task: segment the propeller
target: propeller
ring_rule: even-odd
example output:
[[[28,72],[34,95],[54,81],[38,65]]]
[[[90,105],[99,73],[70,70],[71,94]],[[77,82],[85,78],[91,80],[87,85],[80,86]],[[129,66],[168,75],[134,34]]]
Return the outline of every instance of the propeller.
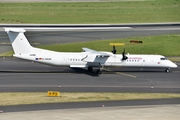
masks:
[[[125,55],[125,47],[124,50],[122,53],[122,60],[125,60],[129,58]]]
[[[112,53],[115,54],[116,54],[116,50],[114,44],[113,47]]]

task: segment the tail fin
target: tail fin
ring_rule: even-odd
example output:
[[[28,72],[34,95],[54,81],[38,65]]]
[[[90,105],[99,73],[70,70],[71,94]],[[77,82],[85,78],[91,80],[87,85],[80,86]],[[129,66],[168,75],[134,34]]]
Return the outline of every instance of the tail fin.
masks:
[[[20,54],[18,55],[23,54],[32,53],[34,51],[32,46],[31,46],[29,42],[24,34],[24,33],[26,30],[19,28],[5,28],[5,32],[6,31],[8,35],[13,48],[15,54]]]

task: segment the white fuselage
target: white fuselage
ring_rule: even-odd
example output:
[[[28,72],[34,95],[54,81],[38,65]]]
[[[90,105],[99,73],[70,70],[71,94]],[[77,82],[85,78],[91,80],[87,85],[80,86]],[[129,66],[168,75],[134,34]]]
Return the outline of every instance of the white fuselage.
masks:
[[[120,54],[113,54],[109,52],[105,52],[111,56],[109,57],[97,57],[93,54],[88,52],[63,52],[58,52],[47,50],[36,48],[34,48],[34,53],[26,54],[14,54],[14,56],[20,58],[46,64],[58,66],[80,67],[99,67],[100,65],[103,66],[113,66],[132,67],[148,67],[167,68],[175,68],[178,66],[172,62],[168,60],[163,56],[159,55],[129,55],[125,55],[129,58],[125,60],[122,60],[122,55]]]

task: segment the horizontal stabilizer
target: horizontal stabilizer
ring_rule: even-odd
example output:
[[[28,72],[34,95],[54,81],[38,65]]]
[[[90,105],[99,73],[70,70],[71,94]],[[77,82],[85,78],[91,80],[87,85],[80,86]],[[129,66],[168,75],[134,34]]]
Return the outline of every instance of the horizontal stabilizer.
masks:
[[[26,32],[26,30],[21,28],[4,28],[6,32],[15,32],[22,33]]]

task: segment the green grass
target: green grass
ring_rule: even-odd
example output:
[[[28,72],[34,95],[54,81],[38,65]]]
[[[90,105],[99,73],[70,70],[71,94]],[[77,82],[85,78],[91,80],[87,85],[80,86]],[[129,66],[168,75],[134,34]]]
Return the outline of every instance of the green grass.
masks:
[[[122,100],[130,100],[155,99],[159,99],[168,98],[170,99],[175,98],[180,98],[180,94],[175,94],[157,93],[70,93],[62,92],[60,97],[47,97],[47,93],[43,92],[33,92],[35,93],[29,92],[0,92],[0,106],[14,105],[27,104],[35,104],[50,103],[54,103],[73,102],[80,102],[99,101],[103,101]]]
[[[83,42],[64,44],[58,44],[52,45],[40,46],[40,48],[52,50],[56,51],[69,52],[78,52],[82,51],[81,47],[86,47],[92,49],[100,51],[111,51],[112,49],[112,47],[108,44],[112,42],[119,43],[125,43],[125,46],[118,46],[116,47],[117,51],[117,53],[122,53],[123,49],[125,48],[127,53],[134,54],[159,54],[167,56],[180,56],[180,43],[179,45],[180,34],[170,34],[172,35],[153,36],[140,37],[126,38],[122,39],[104,40],[100,40],[87,42]],[[144,42],[141,44],[134,43],[130,43],[130,40],[136,40]]]
[[[15,53],[13,51],[10,51],[0,54],[0,56],[11,56]]]
[[[172,61],[179,62],[180,62],[180,57],[169,57],[168,59]]]
[[[121,54],[124,48],[127,50],[125,51],[131,54],[160,54],[166,56],[180,56],[180,46],[179,42],[180,38],[180,34],[169,34],[171,35],[154,36],[138,37],[126,38],[122,39],[104,40],[99,40],[87,42],[82,42],[63,44],[59,44],[49,45],[39,46],[39,48],[62,52],[80,52],[82,51],[82,47],[85,47],[99,51],[111,51],[113,47],[108,44],[112,42],[115,43],[125,43],[125,46],[118,46],[116,47],[117,51],[117,53]],[[1,54],[0,55],[1,56],[12,56],[13,52],[11,51]],[[136,40],[144,42],[141,44],[134,43],[130,43],[130,40]],[[178,58],[172,58],[177,61]]]
[[[56,24],[60,24],[81,23],[79,24],[86,23],[137,23],[160,22],[180,22],[180,0],[158,0],[150,1],[146,1],[142,1],[112,2],[80,2],[82,3],[74,2],[76,3],[70,2],[64,3],[60,2],[56,3],[49,3],[51,2],[45,3],[0,3],[0,23],[35,23]]]

